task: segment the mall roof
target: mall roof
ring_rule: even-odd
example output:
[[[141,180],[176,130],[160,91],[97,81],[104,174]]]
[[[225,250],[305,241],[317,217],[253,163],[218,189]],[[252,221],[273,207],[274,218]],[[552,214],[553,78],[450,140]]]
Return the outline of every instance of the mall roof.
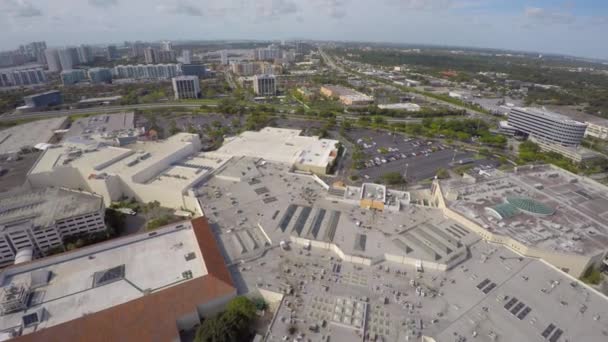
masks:
[[[254,131],[247,131],[235,137],[227,138],[225,144],[216,152],[225,155],[254,157],[285,164],[293,164],[297,162],[304,164],[321,166],[325,167],[329,161],[330,153],[336,149],[337,140],[323,139],[316,137],[301,136],[301,130],[266,127],[258,132]]]
[[[517,167],[515,172],[503,172],[496,170],[480,175],[473,184],[456,179],[441,182],[448,206],[480,226],[495,233],[509,236],[525,245],[554,252],[585,255],[594,255],[608,247],[608,187],[587,178],[578,176],[556,167],[548,165]],[[488,214],[488,208],[504,214],[502,220]],[[518,209],[519,214],[512,213],[511,206]],[[504,205],[506,199],[509,207]]]
[[[35,290],[28,310],[4,315],[0,321],[1,330],[21,325],[22,315],[42,307],[48,313],[35,328],[25,328],[24,333],[17,341],[174,341],[179,335],[176,320],[198,310],[196,306],[236,294],[231,278],[205,217],[177,223],[150,233],[140,234],[106,242],[22,265],[7,268],[0,275],[1,286],[7,286],[10,282],[29,283],[33,272],[41,269],[53,272],[49,283]],[[122,267],[123,272],[104,272]],[[92,279],[102,279],[97,285]]]

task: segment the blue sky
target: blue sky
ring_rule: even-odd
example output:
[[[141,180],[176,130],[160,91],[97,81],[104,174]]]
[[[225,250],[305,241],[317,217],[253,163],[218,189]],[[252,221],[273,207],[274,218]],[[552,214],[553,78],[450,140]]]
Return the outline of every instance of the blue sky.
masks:
[[[303,38],[337,40],[383,41],[498,48],[567,54],[608,59],[608,0],[335,0],[0,0],[0,49],[10,49],[28,41],[46,40],[49,45],[121,42],[125,40],[198,39],[280,39]]]

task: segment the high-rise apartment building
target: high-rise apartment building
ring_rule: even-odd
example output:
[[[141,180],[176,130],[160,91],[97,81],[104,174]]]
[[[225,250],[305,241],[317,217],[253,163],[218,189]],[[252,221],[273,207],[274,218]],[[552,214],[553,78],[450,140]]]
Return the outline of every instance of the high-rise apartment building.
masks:
[[[174,77],[172,80],[175,99],[185,99],[200,98],[201,94],[200,83],[198,76],[180,76],[178,77]]]
[[[108,45],[106,49],[107,54],[107,58],[108,60],[112,60],[119,59],[120,57],[120,55],[116,46],[114,45]]]
[[[20,69],[8,69],[0,70],[0,87],[28,86],[33,85],[45,83],[47,82],[47,79],[42,68],[30,68],[24,69],[18,68]]]
[[[60,72],[61,70],[61,66],[59,56],[59,50],[57,49],[46,49],[45,52],[44,52],[49,72]]]
[[[132,58],[136,58],[144,56],[144,51],[145,47],[143,43],[138,41],[137,42],[131,43],[130,46],[129,57]]]
[[[32,42],[25,45],[20,46],[20,50],[22,54],[26,55],[30,60],[35,60],[39,63],[44,63],[45,59],[44,56],[44,52],[46,49],[46,42],[42,41],[38,42]]]
[[[220,51],[220,60],[222,65],[228,65],[229,63],[228,52],[227,50],[224,50]]]
[[[192,62],[192,55],[191,50],[185,50],[182,50],[182,61],[180,61],[184,64],[191,64]]]
[[[255,75],[254,78],[253,85],[255,94],[262,96],[272,96],[276,95],[276,77],[273,75],[269,75],[265,74],[263,75]]]
[[[92,68],[88,70],[88,75],[91,82],[92,83],[96,84],[101,83],[110,83],[112,80],[112,73],[110,69],[106,68]]]
[[[93,58],[93,55],[91,47],[87,45],[80,45],[80,46],[76,48],[78,60],[79,65],[80,64],[84,64],[92,62]]]
[[[70,70],[63,70],[60,74],[61,79],[64,86],[73,85],[87,79],[87,73],[85,70],[81,69],[74,69]]]
[[[162,41],[160,47],[161,45],[161,51],[172,51],[172,42],[170,41]]]
[[[35,255],[46,255],[50,250],[63,247],[63,242],[65,238],[79,234],[100,232],[106,229],[104,221],[105,208],[102,196],[61,188],[44,188],[46,189],[17,193],[6,193],[0,196],[0,266],[5,266],[13,263],[18,252],[29,249]]]
[[[58,50],[59,61],[61,66],[61,70],[69,70],[73,69],[74,65],[78,62],[77,57],[76,49],[74,48],[64,48]]]
[[[119,65],[113,68],[113,76],[120,78],[147,79],[167,79],[181,75],[181,70],[178,64],[141,64],[137,65]]]

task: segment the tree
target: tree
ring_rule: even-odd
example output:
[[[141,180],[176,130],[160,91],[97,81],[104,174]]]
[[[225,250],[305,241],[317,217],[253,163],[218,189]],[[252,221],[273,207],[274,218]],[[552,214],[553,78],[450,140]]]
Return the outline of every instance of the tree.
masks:
[[[383,183],[387,185],[398,185],[403,184],[406,182],[401,173],[397,172],[390,172],[382,175],[380,178]]]
[[[255,317],[256,309],[255,303],[245,297],[240,296],[233,299],[227,306],[226,311],[212,317],[206,319],[197,330],[195,338],[195,342],[237,342],[250,340],[250,326]]]
[[[449,171],[444,168],[439,168],[437,171],[437,175],[436,173],[437,178],[442,179],[446,179],[450,177]]]

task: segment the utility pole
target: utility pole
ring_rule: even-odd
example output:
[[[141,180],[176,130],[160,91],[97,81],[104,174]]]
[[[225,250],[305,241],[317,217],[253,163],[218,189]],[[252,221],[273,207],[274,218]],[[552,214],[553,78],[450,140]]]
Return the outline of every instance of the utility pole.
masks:
[[[404,183],[408,182],[407,181],[407,173],[409,164],[406,161],[405,166],[405,170],[403,178],[404,178]],[[404,186],[402,187],[405,187],[405,183]]]

